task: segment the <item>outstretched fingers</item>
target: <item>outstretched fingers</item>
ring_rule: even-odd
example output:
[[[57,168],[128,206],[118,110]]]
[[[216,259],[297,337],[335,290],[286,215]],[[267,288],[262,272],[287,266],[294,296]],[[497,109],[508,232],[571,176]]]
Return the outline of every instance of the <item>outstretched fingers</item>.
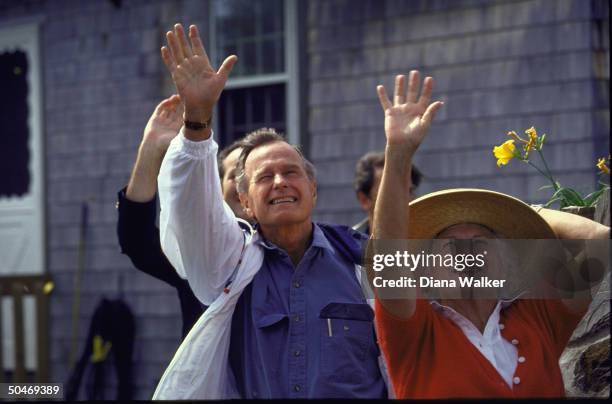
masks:
[[[433,86],[433,78],[431,77],[426,77],[423,83],[423,87],[421,95],[418,102],[423,108],[427,107],[430,103]]]
[[[184,30],[181,24],[175,24],[175,34],[178,40],[179,45],[184,58],[188,58],[194,55],[193,54],[191,47],[187,41]]]
[[[162,59],[163,61],[170,73],[172,73],[175,71],[177,64],[168,47],[164,46],[161,49],[161,53]]]
[[[430,127],[429,126],[433,120],[438,110],[442,107],[444,103],[440,101],[436,101],[428,106],[426,110],[421,119],[421,120],[426,127]]]
[[[376,89],[377,90],[377,94],[383,111],[385,111],[393,106],[386,93],[386,91],[383,85],[378,85]]]
[[[394,105],[404,104],[406,102],[405,85],[406,78],[405,75],[397,75],[395,80],[394,99]]]
[[[234,65],[237,61],[238,60],[237,56],[233,55],[230,55],[230,56],[226,58],[218,70],[218,74],[222,77],[224,81],[226,81]]]
[[[182,50],[178,39],[174,31],[168,31],[166,34],[167,45],[171,52],[172,56],[177,64],[182,62],[186,58]]]
[[[210,65],[210,62],[207,54],[202,42],[197,28],[194,24],[189,27],[189,35],[192,47],[193,53],[204,58],[206,62]]]
[[[419,88],[419,83],[420,75],[417,70],[412,70],[409,74],[409,79],[407,97],[407,102],[412,103],[416,103],[417,99],[417,96]]]

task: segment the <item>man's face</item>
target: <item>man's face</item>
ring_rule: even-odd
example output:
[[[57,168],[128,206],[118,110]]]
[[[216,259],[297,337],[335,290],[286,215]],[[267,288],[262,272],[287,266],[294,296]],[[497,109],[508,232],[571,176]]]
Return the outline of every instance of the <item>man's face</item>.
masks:
[[[307,176],[301,156],[291,145],[280,141],[262,145],[256,148],[248,155],[245,165],[245,171],[248,183],[247,193],[240,194],[241,200],[247,214],[258,222],[263,228],[273,226],[283,226],[310,222],[310,216],[316,201],[316,184]]]
[[[230,207],[236,216],[248,221],[248,217],[242,208],[236,188],[236,184],[235,180],[236,174],[236,165],[242,149],[241,148],[237,148],[230,153],[222,162],[224,169],[224,175],[222,179],[222,186],[223,198]]]
[[[381,181],[383,169],[382,167],[376,167],[374,171],[373,183],[368,196],[362,192],[358,192],[358,200],[362,208],[369,216],[373,216],[375,204]],[[413,185],[411,185],[409,193],[409,201],[413,200],[415,195],[415,191],[416,187]]]

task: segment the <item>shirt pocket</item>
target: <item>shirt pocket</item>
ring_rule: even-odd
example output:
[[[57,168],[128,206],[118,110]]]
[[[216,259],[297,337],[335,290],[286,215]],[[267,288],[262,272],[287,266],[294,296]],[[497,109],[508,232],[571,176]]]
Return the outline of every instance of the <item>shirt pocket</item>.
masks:
[[[329,303],[320,311],[321,355],[321,374],[331,382],[352,383],[361,383],[366,375],[367,360],[376,359],[377,355],[373,324],[374,313],[368,304],[343,303]]]
[[[271,326],[275,325],[288,317],[286,314],[278,313],[269,313],[271,314],[266,314],[254,319],[255,326],[260,329],[264,329]]]

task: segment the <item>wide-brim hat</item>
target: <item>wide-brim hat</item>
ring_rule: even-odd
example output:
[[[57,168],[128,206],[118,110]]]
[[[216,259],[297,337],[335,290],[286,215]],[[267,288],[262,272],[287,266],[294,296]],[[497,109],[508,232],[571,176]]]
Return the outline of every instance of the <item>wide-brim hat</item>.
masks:
[[[499,234],[502,238],[513,239],[553,239],[557,237],[552,228],[536,210],[521,200],[505,194],[493,191],[481,189],[458,188],[434,192],[416,199],[410,203],[409,220],[409,239],[432,239],[445,229],[456,224],[467,223],[479,224],[485,226]]]

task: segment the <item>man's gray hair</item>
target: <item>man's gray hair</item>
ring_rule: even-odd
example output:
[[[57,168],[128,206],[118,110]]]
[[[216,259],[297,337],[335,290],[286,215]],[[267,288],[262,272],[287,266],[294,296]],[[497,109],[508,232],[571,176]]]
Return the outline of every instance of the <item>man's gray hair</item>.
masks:
[[[242,150],[237,163],[236,185],[238,193],[246,193],[248,189],[248,179],[245,170],[245,165],[248,155],[256,148],[265,144],[276,142],[283,142],[288,144],[295,149],[301,158],[306,173],[309,179],[314,182],[316,179],[316,171],[314,166],[303,154],[299,147],[289,143],[282,134],[278,133],[272,128],[261,128],[247,134],[241,141]]]

